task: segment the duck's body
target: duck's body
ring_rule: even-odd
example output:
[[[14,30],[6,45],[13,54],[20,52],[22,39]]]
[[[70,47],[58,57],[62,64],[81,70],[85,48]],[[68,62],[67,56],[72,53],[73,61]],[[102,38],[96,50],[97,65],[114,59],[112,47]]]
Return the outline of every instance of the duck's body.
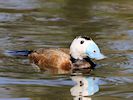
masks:
[[[39,49],[32,52],[32,53],[28,55],[31,63],[35,64],[36,65],[42,70],[50,70],[57,73],[66,73],[70,72],[72,67],[72,63],[70,59],[70,56],[66,53],[64,52],[60,49]]]
[[[80,69],[84,69],[83,70],[85,69],[88,73],[89,72],[96,66],[90,63],[92,62],[88,62],[84,60],[78,60],[73,62],[71,56],[69,54],[69,49],[63,48],[54,49],[50,49],[40,48],[42,49],[38,49],[34,51],[30,54],[28,56],[32,65],[37,65],[40,70],[44,71],[49,70],[47,71],[52,71],[52,73],[65,74],[65,73],[76,72],[80,70]]]
[[[103,59],[104,57],[100,52],[99,48],[98,47],[94,42],[94,41],[89,38],[85,37],[78,37],[74,39],[70,47],[70,51],[69,49],[62,49],[64,48],[58,49],[38,49],[31,52],[32,51],[13,51],[7,52],[13,55],[21,55],[28,56],[30,60],[31,63],[37,66],[41,69],[39,70],[49,70],[57,73],[61,73],[62,74],[71,72],[74,69],[87,69],[90,73],[91,69],[94,69],[95,65],[90,59],[91,58],[99,59]]]

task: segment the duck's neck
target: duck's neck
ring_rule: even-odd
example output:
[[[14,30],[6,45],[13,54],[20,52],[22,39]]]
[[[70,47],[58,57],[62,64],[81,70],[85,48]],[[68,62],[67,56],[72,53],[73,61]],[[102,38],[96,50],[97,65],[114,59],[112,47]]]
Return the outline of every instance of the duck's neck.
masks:
[[[96,65],[89,57],[85,57],[87,58],[83,58],[83,60],[87,61],[92,67],[92,69],[94,69]],[[81,59],[76,59],[70,55],[71,58],[69,59],[73,62],[71,63],[75,63],[77,61]]]
[[[96,65],[89,57],[84,58],[84,60],[88,62],[89,62],[92,67],[92,69],[95,69]]]
[[[74,56],[73,58],[71,54],[70,56],[70,61],[71,59],[72,63],[74,63],[79,59],[75,59]]]

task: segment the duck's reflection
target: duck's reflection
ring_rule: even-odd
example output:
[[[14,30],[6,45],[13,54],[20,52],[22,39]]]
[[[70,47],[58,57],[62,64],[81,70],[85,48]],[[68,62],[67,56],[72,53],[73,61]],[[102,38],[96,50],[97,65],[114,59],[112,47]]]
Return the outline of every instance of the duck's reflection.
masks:
[[[74,96],[74,100],[91,100],[91,98],[90,97],[86,97],[86,96],[90,96],[94,94],[99,91],[99,79],[95,77],[85,76],[79,75],[81,76],[77,75],[79,76],[72,76],[71,78],[75,83],[76,81],[76,85],[70,89],[71,95]]]

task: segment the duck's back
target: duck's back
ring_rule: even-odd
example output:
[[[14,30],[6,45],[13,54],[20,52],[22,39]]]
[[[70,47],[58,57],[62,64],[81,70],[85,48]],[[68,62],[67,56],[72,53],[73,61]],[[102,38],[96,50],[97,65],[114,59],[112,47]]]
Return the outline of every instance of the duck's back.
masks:
[[[46,70],[50,69],[51,71],[51,69],[55,71],[57,70],[58,72],[62,72],[62,73],[70,71],[72,64],[70,60],[70,56],[66,53],[64,52],[60,49],[38,49],[36,50],[32,53],[29,55],[30,62],[35,64],[42,70]]]

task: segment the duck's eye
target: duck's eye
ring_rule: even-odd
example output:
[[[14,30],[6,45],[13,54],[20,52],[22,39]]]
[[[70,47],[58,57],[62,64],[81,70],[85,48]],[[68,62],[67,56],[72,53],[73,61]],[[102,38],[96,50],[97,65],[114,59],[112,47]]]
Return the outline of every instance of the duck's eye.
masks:
[[[84,43],[83,39],[81,42],[80,40],[80,44],[83,44]]]
[[[96,53],[95,49],[93,52]]]

